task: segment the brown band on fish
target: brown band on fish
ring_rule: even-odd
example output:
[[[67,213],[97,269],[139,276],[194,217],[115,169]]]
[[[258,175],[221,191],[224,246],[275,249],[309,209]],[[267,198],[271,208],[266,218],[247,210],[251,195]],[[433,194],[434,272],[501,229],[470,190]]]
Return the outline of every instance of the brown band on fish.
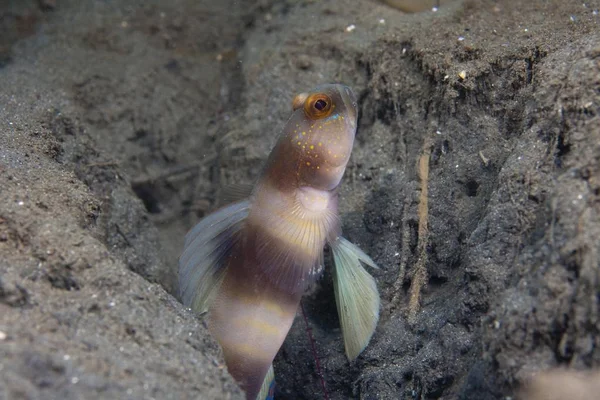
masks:
[[[257,394],[261,386],[264,375],[259,379],[254,379],[257,370],[266,373],[292,324],[302,293],[292,296],[257,277],[252,267],[255,262],[252,257],[232,259],[225,278],[209,314],[209,328],[223,348],[227,366],[251,398]]]

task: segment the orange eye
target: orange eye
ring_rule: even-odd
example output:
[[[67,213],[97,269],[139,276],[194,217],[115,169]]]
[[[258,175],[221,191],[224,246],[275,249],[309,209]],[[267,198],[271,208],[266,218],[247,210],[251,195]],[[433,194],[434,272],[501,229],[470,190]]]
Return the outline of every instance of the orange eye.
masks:
[[[332,111],[332,102],[331,98],[327,95],[323,93],[319,93],[308,96],[304,103],[304,110],[306,115],[310,118],[315,120],[317,119],[321,119],[330,115]]]

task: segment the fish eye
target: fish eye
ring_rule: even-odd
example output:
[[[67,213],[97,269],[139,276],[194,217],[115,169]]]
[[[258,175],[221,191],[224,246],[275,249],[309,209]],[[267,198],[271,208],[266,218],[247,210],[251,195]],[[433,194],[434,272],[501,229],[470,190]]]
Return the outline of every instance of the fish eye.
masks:
[[[323,93],[316,93],[318,94],[313,94],[307,97],[304,103],[304,109],[305,113],[309,118],[314,119],[320,119],[326,117],[331,114],[332,110],[332,102],[331,98],[327,95]]]
[[[320,99],[315,102],[314,106],[317,110],[322,111],[328,106],[328,103],[325,101],[321,99]]]

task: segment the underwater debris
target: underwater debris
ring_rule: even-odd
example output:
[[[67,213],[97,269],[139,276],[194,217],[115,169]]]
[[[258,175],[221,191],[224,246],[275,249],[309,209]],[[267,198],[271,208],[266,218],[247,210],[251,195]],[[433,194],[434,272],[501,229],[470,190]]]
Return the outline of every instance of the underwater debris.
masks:
[[[600,372],[596,371],[573,371],[556,369],[556,370],[542,372],[534,377],[524,385],[517,399],[528,400],[585,400],[597,398],[600,390]]]
[[[409,13],[414,13],[429,10],[437,10],[441,6],[449,3],[453,0],[384,0],[384,2],[390,6],[398,9],[404,12]]]
[[[428,186],[429,164],[431,153],[431,139],[427,138],[424,143],[422,152],[418,162],[418,173],[421,184],[421,189],[418,207],[418,219],[419,223],[418,230],[417,255],[413,276],[409,293],[409,299],[408,318],[409,322],[413,323],[419,308],[421,291],[427,280],[427,271],[426,267],[427,259],[427,245],[429,237],[428,220]]]

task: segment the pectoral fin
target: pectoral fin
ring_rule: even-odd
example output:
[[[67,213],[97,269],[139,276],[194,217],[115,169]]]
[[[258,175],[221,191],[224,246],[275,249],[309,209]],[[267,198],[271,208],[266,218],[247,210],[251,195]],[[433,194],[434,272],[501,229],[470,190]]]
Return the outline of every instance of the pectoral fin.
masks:
[[[197,312],[205,312],[221,284],[226,270],[227,258],[237,239],[237,234],[240,230],[249,212],[249,201],[242,201],[223,208],[209,215],[200,221],[186,236],[184,249],[179,261],[179,275],[180,297],[183,304]]]
[[[361,266],[362,262],[372,267],[378,268],[372,259],[359,248],[342,237],[338,238],[330,244],[333,253],[334,263],[333,279],[335,295],[344,341],[346,353],[349,360],[355,359],[366,347],[378,323],[380,299],[376,284],[370,274]]]

